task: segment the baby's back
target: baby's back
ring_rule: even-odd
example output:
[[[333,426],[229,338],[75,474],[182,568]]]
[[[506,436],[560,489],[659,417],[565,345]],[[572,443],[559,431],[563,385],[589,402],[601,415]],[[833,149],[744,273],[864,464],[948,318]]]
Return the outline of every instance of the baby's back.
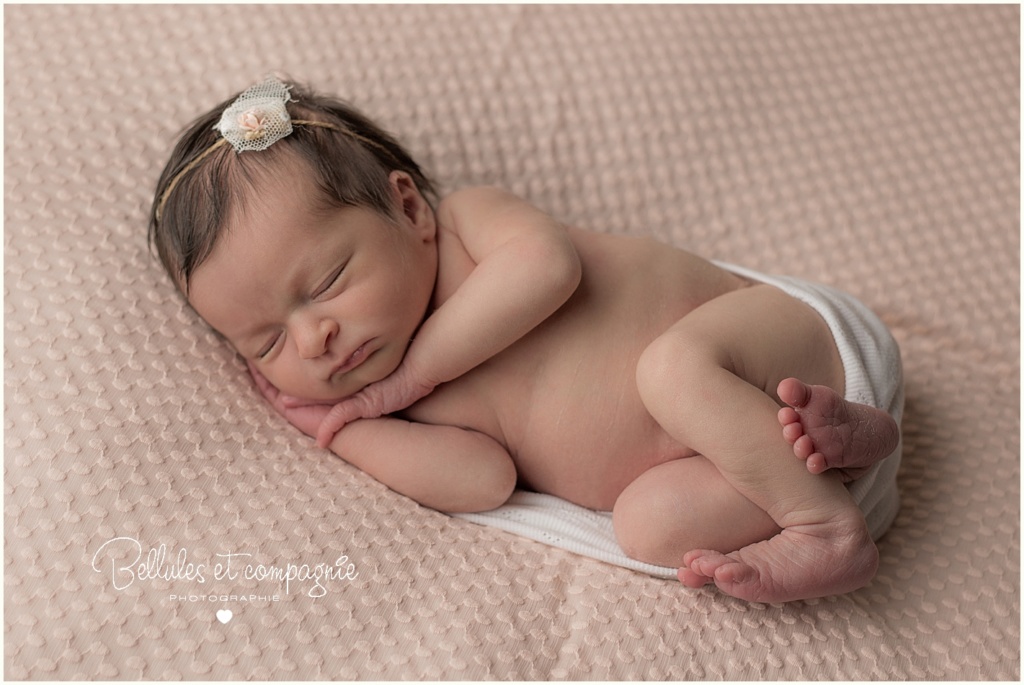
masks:
[[[709,300],[744,285],[741,279],[690,253],[647,239],[569,230],[583,264],[583,279],[577,291],[557,313],[508,349],[466,375],[443,386],[403,413],[410,419],[430,423],[452,424],[486,433],[505,446],[516,463],[521,487],[555,495],[593,509],[610,510],[620,492],[641,473],[659,462],[694,454],[665,434],[645,410],[635,384],[636,361],[650,342],[695,308]],[[440,243],[440,270],[445,289],[455,289],[472,266],[460,246]]]

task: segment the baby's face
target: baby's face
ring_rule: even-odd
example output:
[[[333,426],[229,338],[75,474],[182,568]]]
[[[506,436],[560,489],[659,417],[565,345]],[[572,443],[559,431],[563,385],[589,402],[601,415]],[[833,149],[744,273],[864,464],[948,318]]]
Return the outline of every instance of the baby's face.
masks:
[[[397,222],[368,209],[351,207],[322,213],[313,212],[312,185],[302,167],[280,175],[229,222],[209,258],[193,273],[188,296],[192,306],[274,385],[288,395],[316,400],[339,400],[388,375],[398,367],[413,336],[426,315],[434,285],[437,261],[433,213],[408,176],[397,171],[391,175],[391,186],[400,215]]]

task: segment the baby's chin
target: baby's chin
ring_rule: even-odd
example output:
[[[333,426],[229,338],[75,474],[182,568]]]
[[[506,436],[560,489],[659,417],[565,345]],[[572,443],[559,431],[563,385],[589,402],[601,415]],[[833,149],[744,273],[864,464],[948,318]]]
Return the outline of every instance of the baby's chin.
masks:
[[[276,387],[287,395],[317,404],[335,404],[354,395],[369,385],[381,381],[395,371],[401,362],[405,351],[404,347],[396,349],[387,348],[374,351],[362,365],[338,378],[326,382],[321,380],[291,378]]]
[[[362,389],[362,386],[353,390],[341,393],[320,387],[320,388],[299,387],[297,392],[291,392],[285,391],[286,394],[310,404],[335,404],[350,397]]]
[[[289,384],[289,388],[279,387],[284,393],[312,404],[335,404],[357,393],[368,385],[380,379],[374,375],[359,380],[349,377],[344,382],[336,385],[320,382]]]

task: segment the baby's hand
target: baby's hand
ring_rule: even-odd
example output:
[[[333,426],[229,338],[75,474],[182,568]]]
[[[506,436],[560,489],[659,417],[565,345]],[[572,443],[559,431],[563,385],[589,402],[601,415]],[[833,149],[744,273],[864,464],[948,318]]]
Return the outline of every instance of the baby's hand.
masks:
[[[257,387],[261,393],[274,408],[280,414],[305,434],[311,436],[316,436],[317,430],[332,407],[334,403],[319,403],[290,396],[284,394],[277,388],[250,363],[248,363],[249,370]]]
[[[327,447],[333,439],[334,435],[350,422],[362,418],[375,418],[405,409],[427,395],[436,387],[437,383],[428,381],[410,369],[409,365],[403,363],[390,375],[380,381],[367,386],[357,393],[335,404],[326,415],[316,433],[318,447]]]

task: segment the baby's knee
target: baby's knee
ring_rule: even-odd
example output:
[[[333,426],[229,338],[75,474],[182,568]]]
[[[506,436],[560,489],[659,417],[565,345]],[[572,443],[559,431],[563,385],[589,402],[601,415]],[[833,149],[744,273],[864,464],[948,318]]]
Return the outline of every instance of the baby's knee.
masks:
[[[679,515],[678,502],[672,502],[656,493],[648,493],[641,497],[626,491],[617,501],[613,511],[613,526],[617,542],[628,557],[638,561],[668,567],[678,567],[682,565],[682,557],[690,548],[687,541],[678,539],[678,521]]]
[[[643,473],[619,495],[613,511],[613,526],[619,545],[628,556],[639,561],[667,567],[680,567],[685,553],[697,549],[711,549],[727,553],[778,534],[780,529],[768,514],[733,488],[709,459],[698,456],[666,462]]]
[[[637,387],[642,400],[650,411],[657,417],[657,408],[684,409],[678,404],[693,395],[693,391],[710,370],[721,367],[723,363],[720,352],[710,340],[690,331],[672,330],[654,340],[642,353],[637,363],[636,374]]]

